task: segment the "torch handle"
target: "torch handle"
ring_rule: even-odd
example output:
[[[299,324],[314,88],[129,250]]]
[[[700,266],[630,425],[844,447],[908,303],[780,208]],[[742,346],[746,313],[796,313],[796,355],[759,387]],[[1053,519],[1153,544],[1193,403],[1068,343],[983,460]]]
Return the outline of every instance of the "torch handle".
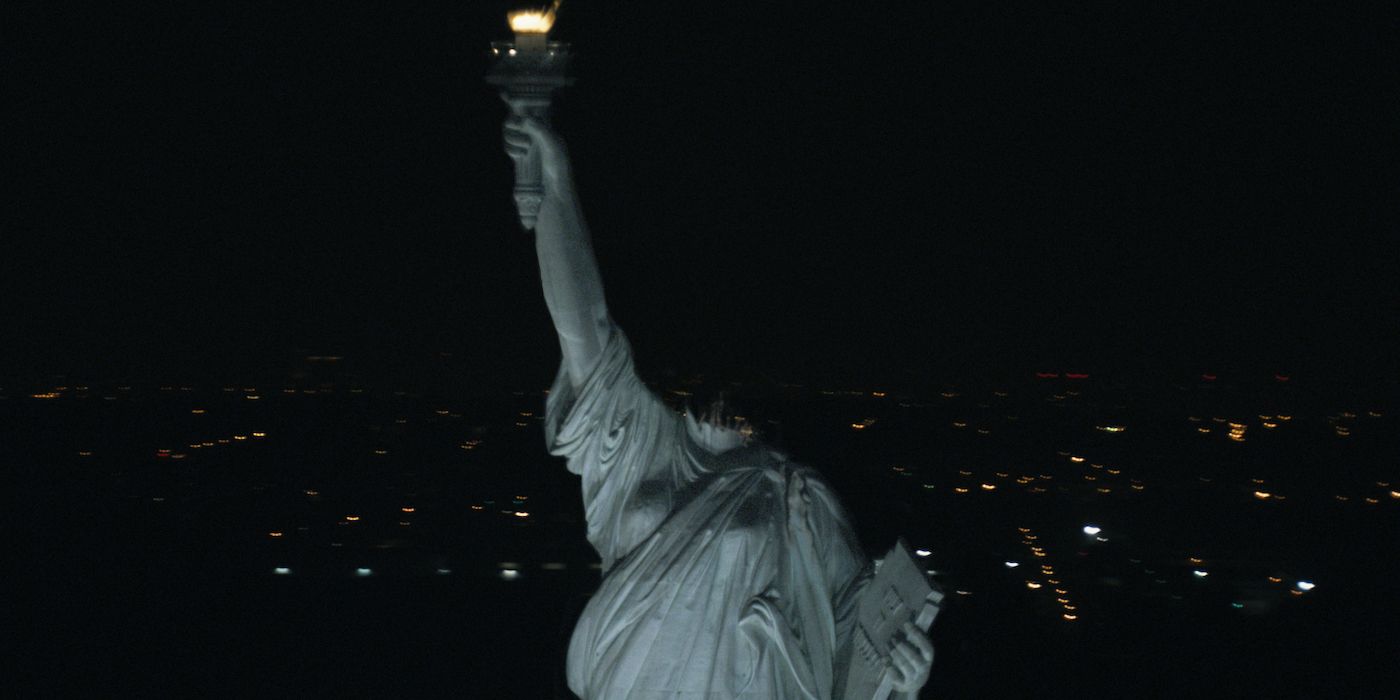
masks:
[[[515,184],[513,194],[522,227],[527,231],[533,231],[544,199],[542,160],[538,149],[532,149],[523,157],[516,161]],[[549,118],[550,104],[548,100],[511,98],[507,96],[506,100],[513,114],[522,117],[533,117],[547,122]]]

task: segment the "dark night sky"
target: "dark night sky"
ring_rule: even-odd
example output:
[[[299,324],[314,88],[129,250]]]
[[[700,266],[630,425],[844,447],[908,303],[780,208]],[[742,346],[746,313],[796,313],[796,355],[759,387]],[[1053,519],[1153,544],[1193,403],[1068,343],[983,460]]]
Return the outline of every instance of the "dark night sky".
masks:
[[[566,0],[555,38],[575,42],[578,84],[560,98],[555,124],[569,141],[613,310],[649,368],[752,369],[779,376],[900,379],[915,375],[1064,369],[1116,373],[1395,371],[1400,338],[1400,295],[1396,289],[1396,140],[1400,138],[1394,19],[1227,3],[1157,7],[971,3],[698,3]],[[4,140],[8,205],[3,220],[3,375],[233,375],[307,354],[345,353],[363,369],[412,367],[445,350],[459,364],[544,385],[558,360],[528,239],[513,223],[510,164],[499,146],[504,107],[484,81],[487,41],[507,38],[504,3],[198,3],[143,10],[128,3],[97,14],[6,9]]]

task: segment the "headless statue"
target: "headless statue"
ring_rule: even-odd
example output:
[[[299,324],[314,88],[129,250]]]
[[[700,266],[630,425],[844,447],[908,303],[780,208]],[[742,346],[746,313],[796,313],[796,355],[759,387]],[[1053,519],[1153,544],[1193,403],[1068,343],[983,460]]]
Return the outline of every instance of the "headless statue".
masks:
[[[602,559],[603,579],[573,631],[567,658],[568,687],[583,700],[719,699],[826,700],[840,697],[855,621],[857,597],[873,573],[837,498],[818,473],[753,439],[719,414],[699,419],[670,410],[635,374],[630,344],[608,314],[601,279],[576,193],[564,144],[545,122],[531,117],[510,117],[505,126],[506,151],[513,159],[540,156],[545,194],[534,232],[545,299],[559,338],[563,359],[547,400],[545,431],[550,453],[566,458],[568,471],[581,476],[588,538]],[[886,660],[895,698],[913,698],[928,679],[934,653],[926,634],[910,623]]]

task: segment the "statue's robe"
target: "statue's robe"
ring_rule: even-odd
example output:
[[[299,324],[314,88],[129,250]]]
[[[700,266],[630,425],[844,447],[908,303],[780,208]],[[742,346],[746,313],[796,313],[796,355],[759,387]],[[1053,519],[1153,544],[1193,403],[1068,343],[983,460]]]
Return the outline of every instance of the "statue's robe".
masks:
[[[567,458],[567,469],[581,477],[589,540],[602,558],[603,579],[576,626],[569,646],[567,672],[570,689],[584,700],[734,698],[827,699],[841,686],[846,644],[854,624],[856,596],[869,577],[869,565],[836,498],[817,473],[757,444],[713,455],[690,437],[683,418],[660,401],[636,376],[627,338],[613,325],[604,354],[577,391],[561,366],[547,401],[546,436],[550,453]],[[805,487],[810,502],[805,519],[790,513],[788,490]]]

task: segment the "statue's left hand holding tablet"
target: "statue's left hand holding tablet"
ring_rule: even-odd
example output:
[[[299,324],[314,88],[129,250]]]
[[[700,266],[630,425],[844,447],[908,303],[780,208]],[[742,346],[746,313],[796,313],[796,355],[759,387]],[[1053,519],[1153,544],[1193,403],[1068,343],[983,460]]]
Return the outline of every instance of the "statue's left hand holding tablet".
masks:
[[[917,697],[918,692],[928,681],[935,652],[926,634],[912,623],[905,623],[901,640],[892,651],[890,658],[890,670],[894,691],[893,700]]]

